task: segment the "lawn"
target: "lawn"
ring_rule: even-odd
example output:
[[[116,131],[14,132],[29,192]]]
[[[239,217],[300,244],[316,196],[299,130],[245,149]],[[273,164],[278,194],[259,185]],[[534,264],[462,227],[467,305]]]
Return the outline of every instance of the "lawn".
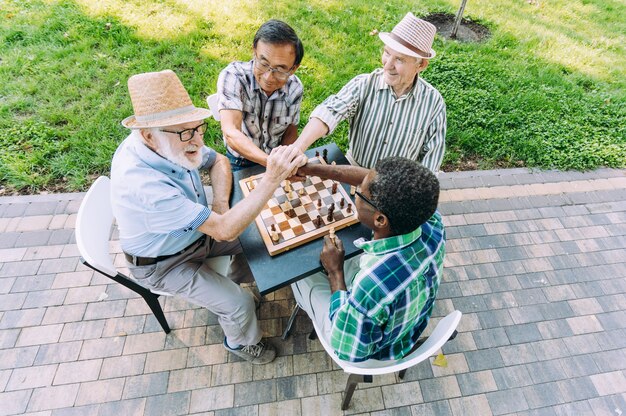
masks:
[[[152,1],[92,0],[0,0],[0,194],[84,190],[97,175],[108,173],[112,154],[128,132],[118,122],[133,113],[125,84],[131,74],[170,68],[178,73],[196,105],[205,105],[205,97],[215,91],[218,72],[232,60],[250,60],[252,37],[260,24],[271,17],[285,20],[295,28],[305,44],[305,58],[297,74],[305,84],[301,129],[314,107],[356,75],[379,67],[382,42],[369,32],[389,30],[409,11],[422,16],[436,12],[455,13],[461,0],[425,0],[418,3],[398,0],[255,0],[158,0]],[[618,0],[469,0],[464,16],[487,26],[493,35],[482,43],[460,43],[437,37],[434,47],[438,54],[423,76],[439,90],[448,104],[448,132],[444,170],[524,166],[531,167],[587,170],[602,166],[626,168],[626,3]],[[223,152],[219,124],[211,119],[205,142]],[[347,132],[345,123],[329,138],[345,149]]]

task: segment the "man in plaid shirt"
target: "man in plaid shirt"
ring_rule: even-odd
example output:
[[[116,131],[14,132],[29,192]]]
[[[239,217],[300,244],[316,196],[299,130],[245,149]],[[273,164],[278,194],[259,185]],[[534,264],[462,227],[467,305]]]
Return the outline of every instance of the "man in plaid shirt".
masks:
[[[320,258],[328,276],[321,273],[292,284],[295,299],[321,330],[320,336],[326,337],[340,359],[356,362],[374,358],[381,360],[402,358],[414,348],[430,317],[441,277],[445,248],[445,233],[440,214],[436,211],[440,186],[435,175],[419,163],[400,157],[389,157],[378,162],[373,170],[353,166],[325,165],[306,165],[298,174],[316,175],[355,185],[360,184],[360,192],[356,193],[355,206],[360,221],[374,231],[372,241],[357,240],[353,243],[364,250],[363,254],[344,263],[343,243],[336,236],[334,242],[326,235]]]
[[[234,61],[221,71],[217,82],[218,104],[221,126],[229,160],[233,171],[259,164],[265,166],[268,155],[276,146],[292,144],[296,140],[303,92],[302,83],[294,73],[299,66],[304,55],[303,45],[293,29],[284,22],[272,19],[264,23],[256,33],[253,42],[253,60],[246,62]]]

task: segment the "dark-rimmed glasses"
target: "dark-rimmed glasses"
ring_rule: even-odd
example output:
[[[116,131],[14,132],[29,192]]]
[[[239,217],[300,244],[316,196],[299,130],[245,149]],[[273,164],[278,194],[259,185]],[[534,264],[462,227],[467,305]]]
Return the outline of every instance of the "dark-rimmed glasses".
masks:
[[[208,124],[205,122],[196,127],[191,129],[186,129],[181,131],[177,131],[159,130],[162,132],[170,133],[179,135],[179,140],[182,142],[187,142],[193,139],[196,132],[200,133],[202,136],[206,132]]]
[[[375,209],[375,210],[380,212],[383,213],[383,211],[376,206],[370,199],[365,196],[360,192],[359,191],[355,191],[356,196],[357,195],[367,203]]]
[[[255,54],[255,59],[253,60],[255,68],[263,74],[270,72],[274,75],[276,79],[283,81],[288,79],[291,75],[291,71],[295,65],[290,68],[286,71],[272,67],[268,64],[264,62],[259,61]]]

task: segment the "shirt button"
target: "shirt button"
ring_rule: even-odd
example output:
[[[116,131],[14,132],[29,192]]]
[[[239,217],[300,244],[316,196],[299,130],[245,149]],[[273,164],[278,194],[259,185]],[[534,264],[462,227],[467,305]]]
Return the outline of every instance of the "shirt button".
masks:
[[[171,173],[175,173],[175,170],[172,170]]]

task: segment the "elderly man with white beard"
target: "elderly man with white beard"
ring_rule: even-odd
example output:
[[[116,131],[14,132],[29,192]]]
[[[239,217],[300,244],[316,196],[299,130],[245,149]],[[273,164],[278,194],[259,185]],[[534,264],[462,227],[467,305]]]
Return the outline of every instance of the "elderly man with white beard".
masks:
[[[253,279],[237,238],[259,213],[280,183],[306,161],[296,147],[277,147],[269,154],[266,174],[249,196],[230,209],[228,203],[232,182],[231,168],[227,158],[204,145],[203,136],[210,111],[193,105],[187,92],[174,72],[166,71],[134,75],[128,80],[128,87],[135,114],[121,121],[132,132],[119,146],[112,160],[111,174],[112,186],[111,193],[113,212],[117,221],[120,241],[130,272],[139,283],[152,290],[175,294],[216,314],[225,335],[224,348],[254,364],[264,364],[274,360],[275,349],[263,339],[256,315],[253,296],[236,284]],[[231,254],[232,259],[227,275],[222,275],[206,266],[207,258]],[[213,199],[210,208],[201,180],[199,169],[208,171],[213,189]]]

